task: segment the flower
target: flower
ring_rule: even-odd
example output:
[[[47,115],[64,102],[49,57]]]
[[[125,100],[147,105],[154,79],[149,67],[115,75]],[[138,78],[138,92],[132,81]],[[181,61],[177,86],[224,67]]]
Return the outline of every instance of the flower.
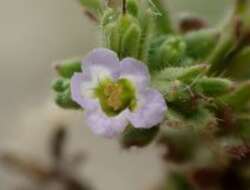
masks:
[[[120,62],[116,53],[108,49],[102,48],[98,48],[88,54],[82,63],[82,73],[75,73],[71,80],[71,89],[72,99],[84,109],[85,117],[87,126],[91,128],[94,133],[100,135],[107,137],[113,137],[119,135],[130,124],[136,128],[150,128],[162,122],[167,108],[164,98],[158,91],[149,87],[150,80],[150,76],[146,65],[135,59],[131,58],[125,58]]]

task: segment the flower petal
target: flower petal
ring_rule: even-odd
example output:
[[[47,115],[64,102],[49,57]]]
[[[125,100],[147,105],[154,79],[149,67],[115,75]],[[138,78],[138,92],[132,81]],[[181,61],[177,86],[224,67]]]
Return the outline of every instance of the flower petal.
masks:
[[[115,78],[119,75],[119,58],[118,58],[116,53],[108,49],[102,48],[97,48],[88,54],[84,60],[82,66],[83,64],[83,72],[90,75],[93,80],[99,80],[104,77],[108,77]]]
[[[130,112],[128,116],[128,118],[132,125],[136,128],[150,128],[160,123],[161,123],[164,118],[167,107],[166,103],[162,95],[156,90],[152,89],[148,89],[139,95],[138,100],[138,106],[134,112]]]
[[[89,111],[85,112],[85,116],[87,124],[87,125],[93,132],[94,133],[98,135],[110,138],[117,136],[121,133],[122,133],[125,128],[127,127],[128,123],[126,116],[127,111],[125,111],[114,117],[108,117],[100,108],[94,111]]]
[[[97,109],[98,105],[98,101],[92,97],[92,89],[93,89],[95,85],[93,81],[89,79],[89,76],[87,75],[82,74],[78,73],[75,73],[72,78],[71,81],[71,95],[73,100],[81,106],[81,107],[85,109],[92,110]]]
[[[125,78],[133,82],[139,89],[146,87],[149,83],[150,79],[150,75],[147,66],[143,63],[135,59],[131,58],[126,58],[122,60],[120,64],[121,71],[120,72],[120,78]]]

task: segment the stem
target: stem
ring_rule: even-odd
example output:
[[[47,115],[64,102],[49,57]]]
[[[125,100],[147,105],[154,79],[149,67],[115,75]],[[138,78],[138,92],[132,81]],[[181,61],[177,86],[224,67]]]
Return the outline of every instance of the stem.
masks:
[[[127,10],[127,1],[125,0],[123,0],[122,5],[122,10],[123,14],[126,14]]]

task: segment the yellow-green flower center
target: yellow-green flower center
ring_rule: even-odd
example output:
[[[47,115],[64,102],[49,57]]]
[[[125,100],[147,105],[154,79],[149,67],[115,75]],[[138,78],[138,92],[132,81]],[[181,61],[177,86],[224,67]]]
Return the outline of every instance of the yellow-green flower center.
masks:
[[[102,81],[101,81],[98,86],[95,90],[95,94],[96,96],[99,100],[102,108],[105,113],[110,116],[114,116],[118,114],[122,111],[127,108],[132,109],[130,110],[134,109],[136,101],[135,96],[135,91],[133,85],[128,80],[124,79],[119,79],[118,81],[114,81],[107,79]]]

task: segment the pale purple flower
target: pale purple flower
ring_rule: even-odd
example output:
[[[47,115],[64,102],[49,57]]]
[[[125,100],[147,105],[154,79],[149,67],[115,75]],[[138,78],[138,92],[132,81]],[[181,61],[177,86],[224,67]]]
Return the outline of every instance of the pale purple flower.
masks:
[[[82,64],[83,73],[75,73],[71,81],[71,87],[72,99],[80,105],[84,109],[87,126],[91,128],[94,133],[100,135],[107,137],[113,137],[119,134],[130,124],[136,128],[150,128],[161,123],[164,118],[167,107],[163,96],[156,90],[149,87],[150,80],[150,76],[146,65],[135,59],[131,58],[125,58],[120,62],[116,54],[110,50],[102,48],[98,48],[89,53],[84,60]]]

